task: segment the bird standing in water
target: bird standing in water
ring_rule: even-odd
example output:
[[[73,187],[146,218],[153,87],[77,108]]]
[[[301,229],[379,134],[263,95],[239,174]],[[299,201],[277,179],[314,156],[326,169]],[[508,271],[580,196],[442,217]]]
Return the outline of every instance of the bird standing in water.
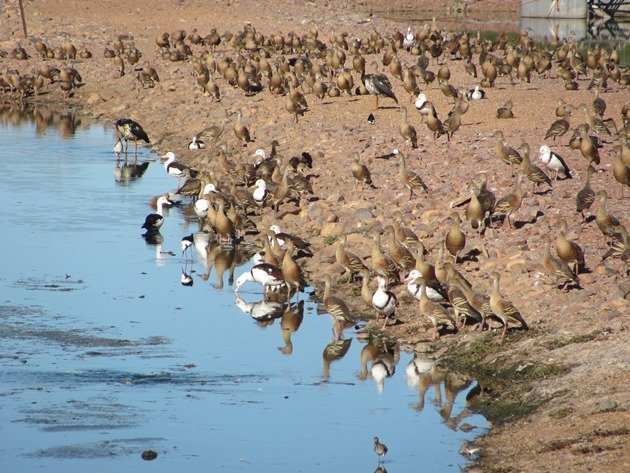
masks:
[[[386,445],[380,442],[378,437],[374,437],[374,450],[377,455],[379,459],[379,463],[382,462],[383,458],[387,453],[388,449]]]
[[[141,125],[133,120],[126,118],[122,118],[117,120],[114,124],[120,136],[125,142],[125,154],[127,154],[128,148],[128,141],[134,141],[134,157],[137,157],[137,149],[138,141],[142,140],[147,143],[151,143],[146,133],[141,126]]]

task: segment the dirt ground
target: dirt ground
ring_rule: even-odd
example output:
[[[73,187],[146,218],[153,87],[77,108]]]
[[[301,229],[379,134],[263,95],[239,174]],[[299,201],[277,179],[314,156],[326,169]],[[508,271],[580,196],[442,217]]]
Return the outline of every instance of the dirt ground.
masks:
[[[484,100],[473,101],[450,142],[429,132],[399,80],[391,78],[399,103],[409,109],[409,120],[418,132],[418,149],[413,149],[400,137],[401,111],[387,98],[375,112],[373,97],[343,95],[322,100],[307,94],[308,109],[296,124],[285,108],[285,98],[264,91],[250,96],[228,84],[218,72],[213,75],[222,97],[220,104],[204,94],[196,82],[191,60],[173,62],[162,58],[154,38],[163,31],[196,30],[204,37],[214,27],[220,33],[241,31],[248,22],[262,35],[319,32],[319,39],[329,45],[335,33],[348,32],[347,39],[368,37],[374,30],[384,35],[407,28],[378,13],[383,2],[362,2],[353,10],[343,1],[143,1],[115,0],[105,12],[98,2],[76,2],[64,0],[24,0],[29,38],[23,39],[16,1],[4,1],[0,29],[0,49],[8,52],[20,44],[31,56],[29,60],[0,59],[0,71],[16,69],[22,74],[32,73],[43,64],[75,67],[85,83],[67,99],[56,83],[42,87],[42,95],[27,98],[28,103],[62,105],[105,122],[126,116],[141,123],[151,139],[151,146],[161,154],[173,149],[181,161],[200,169],[212,169],[227,188],[229,177],[217,158],[216,143],[203,152],[189,151],[186,146],[193,135],[238,109],[256,141],[243,146],[232,133],[233,114],[220,140],[232,149],[229,159],[238,164],[253,163],[256,148],[270,149],[271,140],[279,140],[279,152],[287,158],[308,150],[313,156],[314,194],[319,198],[292,212],[293,204],[283,204],[277,214],[268,209],[256,226],[264,229],[282,217],[280,227],[311,242],[315,255],[304,264],[309,282],[321,288],[322,274],[342,275],[334,256],[339,236],[349,233],[348,248],[368,259],[372,243],[370,233],[392,223],[396,211],[421,238],[432,262],[448,228],[449,202],[467,193],[467,185],[483,170],[489,174],[489,187],[500,197],[513,189],[512,171],[496,157],[494,132],[501,129],[509,146],[530,143],[532,161],[539,163],[538,151],[560,98],[573,105],[591,104],[595,94],[587,89],[589,78],[580,77],[578,90],[567,91],[554,66],[549,78],[533,73],[530,84],[499,77]],[[433,340],[416,305],[403,286],[393,287],[400,300],[396,323],[386,330],[407,349],[437,353],[455,367],[471,370],[485,388],[470,406],[481,409],[495,423],[489,434],[475,442],[481,451],[473,468],[483,472],[630,471],[630,415],[629,345],[630,283],[627,264],[618,259],[601,260],[608,247],[593,218],[586,224],[575,210],[575,195],[583,185],[588,162],[567,144],[570,133],[548,143],[569,163],[574,179],[553,181],[553,190],[533,195],[531,184],[526,181],[524,203],[514,216],[515,228],[502,227],[486,234],[483,241],[488,253],[457,267],[481,291],[490,293],[490,272],[501,272],[501,291],[521,311],[531,330],[510,332],[503,344],[499,344],[500,331],[482,333],[465,330]],[[568,235],[585,249],[587,272],[580,275],[582,290],[561,291],[542,275],[543,236],[555,237],[560,216],[568,220]],[[595,191],[607,189],[609,197],[606,209],[630,229],[629,188],[621,200],[621,186],[612,178],[613,141],[606,139],[592,184]],[[118,36],[141,50],[140,66],[147,61],[161,77],[154,87],[142,87],[129,63],[122,77],[113,61],[102,53]],[[506,18],[505,29],[517,24],[518,1],[481,0],[469,3],[466,15],[478,14]],[[406,153],[408,168],[420,174],[431,192],[417,191],[412,200],[399,179],[396,159],[376,159],[396,148]],[[33,43],[39,39],[56,48],[66,39],[92,52],[92,59],[41,60]],[[621,128],[621,107],[630,101],[629,89],[611,81],[602,96],[607,104],[606,114]],[[355,185],[348,156],[356,151],[370,168],[376,189]],[[358,286],[339,282],[334,289],[355,311],[370,319],[374,313],[361,302]],[[428,86],[420,84],[443,120],[453,105],[435,82]],[[466,74],[462,60],[450,60],[451,84],[471,90],[478,80]],[[447,15],[443,2],[423,2],[423,13],[439,18]],[[496,119],[495,110],[507,100],[513,100],[514,119]],[[465,221],[468,250],[481,247],[481,240]],[[373,61],[391,77],[390,71],[381,64],[382,53],[366,57],[367,72],[374,71]],[[221,44],[214,54],[216,58],[238,54],[231,45]],[[400,60],[413,66],[418,58],[400,49]],[[571,116],[571,129],[586,119],[579,109]],[[208,47],[191,46],[196,58]],[[435,72],[441,67],[432,59],[429,68]],[[1,99],[18,100],[8,91]],[[346,66],[352,68],[352,57],[349,53]],[[366,120],[374,111],[375,124]],[[448,15],[463,15],[450,9]],[[360,80],[354,72],[355,88]]]

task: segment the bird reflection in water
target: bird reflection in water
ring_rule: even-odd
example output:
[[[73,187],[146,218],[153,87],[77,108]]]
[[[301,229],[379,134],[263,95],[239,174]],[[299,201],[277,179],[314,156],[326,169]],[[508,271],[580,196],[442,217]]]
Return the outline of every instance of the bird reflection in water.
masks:
[[[327,344],[322,353],[323,363],[322,379],[327,380],[329,379],[331,362],[339,360],[345,356],[351,346],[352,338],[344,339],[340,338],[336,338]]]
[[[229,270],[228,277],[228,284],[232,286],[234,279],[234,272],[237,265],[236,251],[234,247],[226,247],[220,246],[215,240],[207,246],[206,257],[206,272],[200,276],[205,282],[209,279],[212,269],[214,266],[217,282],[212,286],[217,289],[222,289],[224,286],[224,274],[226,270]]]
[[[0,105],[0,123],[6,123],[15,126],[31,122],[35,124],[35,130],[37,135],[41,135],[45,133],[49,127],[55,127],[58,129],[60,136],[64,139],[72,137],[79,126],[84,125],[83,119],[76,116],[66,110],[60,112],[50,107],[42,105],[28,106],[25,107],[19,104],[8,102]]]
[[[304,318],[304,301],[302,300],[297,303],[287,307],[283,313],[280,325],[282,333],[283,340],[285,344],[284,347],[278,347],[278,349],[282,354],[287,355],[292,354],[293,350],[292,334],[298,330]],[[281,300],[285,300],[283,296]]]
[[[141,178],[149,166],[148,160],[140,164],[130,164],[117,159],[113,173],[116,184],[123,186],[126,186]]]
[[[367,334],[367,343],[363,348],[360,355],[361,363],[361,369],[357,376],[361,380],[367,380],[369,373],[374,379],[379,392],[383,391],[385,379],[392,376],[395,372],[395,368],[400,359],[400,348],[397,342],[383,337],[381,333],[370,333]],[[371,361],[372,363],[368,371],[368,366]]]
[[[459,393],[469,388],[473,381],[468,375],[457,372],[447,370],[437,364],[436,360],[417,355],[409,363],[406,368],[406,372],[408,385],[417,387],[419,392],[419,401],[413,405],[415,410],[420,411],[424,409],[426,393],[432,386],[434,391],[434,403],[445,423],[451,430],[458,430],[462,420],[474,413],[466,408],[453,417],[452,412],[455,401]],[[477,393],[479,385],[475,385],[468,393],[466,398],[467,402]],[[442,395],[442,384],[444,388],[444,399]]]
[[[268,298],[255,302],[246,302],[237,292],[235,301],[238,308],[243,312],[250,315],[256,322],[260,328],[265,328],[273,323],[275,319],[282,317],[285,312],[286,305],[282,299],[282,301],[272,300]]]
[[[144,238],[147,245],[152,246],[160,245],[160,247],[164,240],[164,239],[160,232],[158,231],[153,230],[151,231],[147,231],[146,233],[142,234],[143,239]],[[160,250],[161,252],[161,247]]]
[[[181,268],[181,272],[180,281],[182,286],[188,287],[192,287],[194,283],[194,280],[192,276],[193,271],[192,266],[192,261],[186,260],[185,265]]]

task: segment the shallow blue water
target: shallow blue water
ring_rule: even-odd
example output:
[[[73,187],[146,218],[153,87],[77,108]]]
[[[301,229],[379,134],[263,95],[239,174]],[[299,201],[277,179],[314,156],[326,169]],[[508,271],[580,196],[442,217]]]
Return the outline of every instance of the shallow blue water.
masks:
[[[314,303],[306,301],[303,321],[291,338],[293,349],[289,356],[278,349],[285,346],[280,321],[258,322],[237,307],[226,270],[223,289],[214,288],[217,278],[214,266],[206,282],[200,277],[208,268],[198,252],[191,264],[181,260],[180,238],[197,230],[196,224],[185,221],[181,209],[170,208],[162,229],[163,243],[148,245],[140,234],[150,197],[174,188],[177,182],[153,161],[140,179],[127,183],[115,181],[121,170],[111,150],[115,141],[112,130],[100,126],[80,127],[73,133],[28,122],[15,126],[0,119],[0,142],[3,148],[0,171],[3,192],[1,240],[3,244],[0,289],[0,471],[155,471],[302,471],[373,471],[378,466],[371,439],[377,434],[390,448],[384,466],[390,472],[417,471],[456,472],[467,460],[457,453],[461,444],[482,432],[487,423],[480,415],[465,416],[465,396],[474,384],[443,371],[427,389],[425,408],[419,409],[419,386],[408,383],[404,369],[413,356],[402,352],[394,374],[379,391],[373,378],[360,379],[362,341],[347,329],[344,338],[353,338],[348,354],[331,365],[329,376],[324,376],[322,353],[332,336],[330,317],[316,314]],[[242,298],[249,303],[262,299],[258,286],[244,286]],[[159,455],[153,462],[142,461],[141,452],[153,448]],[[193,276],[194,286],[186,287],[180,283],[182,269]],[[463,421],[478,427],[468,434],[456,429]],[[138,163],[157,156],[141,149]],[[248,265],[234,269],[239,275]]]

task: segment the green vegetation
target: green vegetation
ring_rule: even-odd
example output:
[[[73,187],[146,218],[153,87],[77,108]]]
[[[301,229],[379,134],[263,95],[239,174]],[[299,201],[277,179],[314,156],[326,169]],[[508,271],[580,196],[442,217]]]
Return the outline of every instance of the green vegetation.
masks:
[[[490,334],[482,336],[466,347],[459,347],[452,352],[448,359],[444,360],[447,367],[454,370],[465,372],[477,380],[486,395],[478,397],[471,405],[485,415],[491,422],[499,424],[523,417],[533,412],[550,398],[527,396],[536,381],[560,376],[571,370],[568,366],[561,364],[545,364],[528,362],[525,357],[520,363],[509,362],[501,354],[511,345],[525,337],[532,337],[532,331],[517,331],[508,334],[503,344],[499,344],[496,335]]]
[[[566,417],[574,411],[575,410],[571,407],[564,407],[562,408],[557,410],[549,414],[551,418],[558,419],[562,419]]]
[[[327,246],[331,245],[337,241],[337,236],[331,235],[329,235],[324,238],[324,245]]]
[[[583,343],[591,341],[597,338],[601,331],[595,331],[590,333],[582,335],[577,335],[572,337],[568,339],[555,339],[544,343],[544,345],[547,349],[552,350],[558,349],[566,346],[572,344],[579,343]]]

